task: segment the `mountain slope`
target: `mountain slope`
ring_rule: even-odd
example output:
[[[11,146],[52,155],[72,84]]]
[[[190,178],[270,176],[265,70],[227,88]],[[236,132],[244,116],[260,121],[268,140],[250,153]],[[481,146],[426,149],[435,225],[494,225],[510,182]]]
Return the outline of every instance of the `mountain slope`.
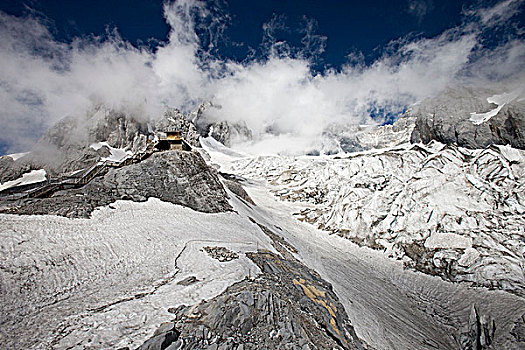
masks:
[[[359,244],[378,249],[385,249],[390,256],[403,260],[407,265],[428,273],[435,274],[452,281],[462,281],[484,286],[512,291],[525,296],[525,281],[523,271],[525,245],[522,239],[525,222],[525,152],[504,146],[496,146],[485,149],[473,150],[434,143],[428,146],[414,145],[352,154],[345,157],[258,157],[242,159],[232,164],[232,170],[240,175],[267,180],[271,185],[272,192],[281,199],[300,203],[300,209],[293,214],[300,220],[309,222],[322,229],[339,234]]]
[[[246,178],[243,183],[249,195],[257,205],[256,207],[235,207],[239,213],[252,217],[258,222],[272,229],[298,250],[296,255],[300,261],[315,270],[332,285],[345,308],[358,336],[371,346],[378,349],[466,349],[479,342],[487,347],[490,342],[494,348],[519,348],[524,345],[517,339],[525,309],[523,298],[501,291],[489,291],[484,288],[470,288],[464,284],[446,282],[440,279],[405,269],[402,264],[392,261],[384,253],[357,246],[349,240],[337,235],[330,235],[308,223],[299,221],[291,215],[304,207],[304,203],[295,201],[283,201],[272,194],[275,187],[263,179],[257,180]],[[257,165],[257,160],[253,158],[243,159],[245,156],[231,152],[225,153],[221,146],[204,138],[203,142],[213,161],[220,165],[222,171],[233,168],[239,163],[251,161]],[[483,327],[488,328],[493,319],[498,330],[489,341]]]
[[[82,127],[62,125],[48,134],[60,161],[35,160],[36,150],[22,158],[1,159],[7,170],[5,178],[15,179],[32,170],[54,176],[71,170],[75,175],[107,158],[114,165],[95,175],[84,187],[67,188],[32,199],[9,202],[4,212],[42,215],[0,215],[0,274],[1,342],[5,347],[34,349],[135,348],[151,349],[176,347],[225,349],[275,347],[307,348],[424,349],[521,348],[525,345],[524,261],[524,152],[506,145],[472,149],[438,143],[407,145],[415,117],[402,118],[393,126],[361,131],[345,143],[376,149],[335,156],[251,156],[229,149],[210,138],[200,139],[194,128],[177,110],[168,110],[157,123],[141,122],[114,112],[88,117],[87,129],[96,131],[85,139],[74,136]],[[143,151],[154,142],[154,132],[172,127],[183,129],[183,136],[196,148],[192,151]]]

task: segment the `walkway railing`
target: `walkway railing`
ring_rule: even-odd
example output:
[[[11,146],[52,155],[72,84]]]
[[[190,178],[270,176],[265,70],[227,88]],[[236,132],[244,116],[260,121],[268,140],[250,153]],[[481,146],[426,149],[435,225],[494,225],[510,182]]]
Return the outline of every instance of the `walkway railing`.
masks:
[[[50,179],[39,186],[35,188],[27,189],[27,185],[21,185],[18,192],[15,186],[9,189],[9,194],[4,195],[0,195],[0,200],[16,200],[26,198],[34,198],[43,197],[62,189],[69,188],[75,188],[83,186],[89,183],[96,177],[107,171],[110,168],[118,168],[140,162],[148,157],[155,152],[156,143],[149,143],[144,150],[139,151],[119,161],[106,160],[98,162],[82,173],[81,177],[73,176],[68,176],[55,179]]]

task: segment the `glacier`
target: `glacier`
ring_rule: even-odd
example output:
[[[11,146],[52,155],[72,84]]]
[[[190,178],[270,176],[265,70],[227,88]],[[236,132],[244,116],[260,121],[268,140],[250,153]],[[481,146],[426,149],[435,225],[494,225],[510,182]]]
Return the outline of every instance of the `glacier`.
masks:
[[[266,322],[268,343],[284,340],[303,317],[313,325],[299,324],[318,336],[319,342],[302,343],[301,348],[321,347],[325,343],[343,349],[467,349],[478,345],[495,349],[520,349],[525,345],[524,230],[525,152],[508,144],[471,147],[437,141],[409,143],[418,123],[411,111],[393,125],[377,128],[349,127],[340,131],[361,149],[346,153],[337,142],[328,156],[251,155],[240,143],[227,147],[210,137],[199,137],[195,127],[176,110],[169,110],[153,127],[113,111],[95,111],[86,139],[69,141],[59,131],[64,127],[81,130],[80,122],[68,118],[48,133],[39,144],[63,153],[54,164],[45,164],[44,170],[53,175],[81,169],[104,158],[145,147],[147,130],[179,125],[195,150],[158,152],[140,162],[109,170],[81,188],[61,190],[47,197],[2,204],[0,218],[0,342],[2,348],[47,349],[150,349],[182,346],[184,339],[195,339],[194,348],[218,347],[220,335],[233,334],[250,323],[258,304],[254,297],[276,306],[258,310],[266,317],[276,310],[294,316],[276,315],[278,322]],[[31,154],[15,159],[2,157],[3,180],[10,181],[41,165],[34,149]],[[338,130],[334,127],[325,136],[337,136]]]
[[[268,180],[270,191],[282,200],[301,203],[293,214],[298,220],[310,223],[323,230],[349,239],[358,244],[384,250],[386,254],[422,271],[440,276],[449,280],[511,291],[521,296],[525,295],[524,275],[523,271],[525,246],[522,238],[525,232],[525,152],[501,145],[475,150],[434,142],[427,145],[409,144],[342,156],[308,157],[259,156],[239,159],[230,165],[233,172],[249,178]]]

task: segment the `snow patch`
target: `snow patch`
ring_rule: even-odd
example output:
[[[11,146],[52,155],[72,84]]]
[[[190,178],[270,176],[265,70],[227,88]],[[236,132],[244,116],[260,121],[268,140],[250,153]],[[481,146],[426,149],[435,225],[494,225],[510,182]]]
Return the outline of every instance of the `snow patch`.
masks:
[[[96,151],[97,151],[101,148],[105,146],[106,147],[110,148],[110,146],[106,143],[108,142],[97,142],[99,143],[94,143],[89,146],[94,149]]]
[[[462,266],[469,267],[473,265],[476,260],[480,257],[480,254],[476,249],[472,248],[467,248],[464,253],[460,258],[457,263]]]
[[[108,143],[104,141],[105,142],[101,142],[95,143],[90,145],[90,147],[97,151],[102,147],[106,147],[110,150],[111,154],[109,157],[105,157],[100,160],[104,161],[107,161],[120,162],[133,155],[133,153],[132,152],[128,150],[127,152],[125,148],[115,148],[111,147]]]
[[[510,162],[518,163],[523,162],[523,157],[520,151],[521,150],[516,149],[509,145],[496,145],[496,146],[500,151],[503,156]]]
[[[39,182],[46,180],[46,172],[43,168],[39,170],[33,170],[28,173],[23,174],[22,177],[15,180],[8,181],[0,185],[0,191],[16,186],[22,185],[26,185]]]
[[[13,159],[13,161],[15,161],[30,153],[31,152],[23,152],[21,153],[17,153],[6,155],[7,156]]]
[[[488,103],[496,104],[498,107],[492,110],[485,113],[471,113],[470,121],[475,125],[479,125],[487,121],[498,114],[501,109],[508,103],[517,98],[520,95],[517,93],[505,93],[500,95],[494,95],[486,99]]]
[[[424,244],[425,247],[431,249],[441,248],[446,249],[466,249],[472,247],[472,239],[469,237],[461,236],[454,233],[436,232],[430,235],[426,240]]]

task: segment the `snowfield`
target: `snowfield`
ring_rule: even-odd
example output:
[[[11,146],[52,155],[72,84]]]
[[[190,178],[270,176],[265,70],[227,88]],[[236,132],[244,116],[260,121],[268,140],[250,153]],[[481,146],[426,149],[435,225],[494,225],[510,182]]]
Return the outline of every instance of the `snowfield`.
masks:
[[[360,247],[346,239],[336,235],[330,235],[305,222],[298,221],[290,214],[297,211],[300,203],[280,201],[269,191],[272,187],[260,182],[252,182],[246,185],[247,192],[259,207],[238,209],[240,213],[254,217],[257,221],[275,229],[298,250],[298,257],[307,265],[316,269],[324,279],[330,282],[346,310],[358,336],[376,349],[459,349],[459,334],[467,331],[470,314],[474,305],[481,315],[482,321],[489,323],[494,320],[497,330],[493,349],[520,349],[513,336],[509,334],[520,321],[525,312],[525,299],[502,291],[490,291],[484,288],[470,288],[463,284],[446,282],[439,278],[408,270],[399,262],[394,261],[381,252],[364,247]]]
[[[234,213],[205,214],[155,199],[142,203],[120,201],[96,211],[91,219],[70,219],[52,216],[28,216],[0,215],[0,259],[1,347],[7,349],[68,349],[137,347],[145,341],[161,323],[170,320],[171,316],[166,309],[183,304],[192,304],[220,293],[229,285],[247,276],[257,274],[258,268],[242,253],[260,248],[272,249],[267,238],[256,225]],[[211,258],[200,249],[204,246],[223,246],[239,254],[239,259],[222,263]],[[176,284],[190,276],[195,276],[200,282],[187,286]]]
[[[508,349],[519,348],[510,332],[520,321],[525,312],[525,299],[502,291],[490,291],[484,288],[473,288],[465,284],[450,283],[438,278],[405,269],[400,261],[394,261],[381,251],[358,246],[344,237],[329,234],[306,222],[302,222],[291,216],[306,207],[315,208],[315,204],[303,201],[281,200],[276,195],[276,185],[268,181],[282,175],[281,167],[295,167],[300,161],[304,171],[312,171],[310,181],[317,181],[317,190],[323,190],[322,181],[330,179],[326,184],[333,185],[337,183],[342,186],[349,181],[340,168],[333,169],[329,166],[341,160],[333,157],[301,157],[297,158],[277,157],[251,157],[224,151],[223,147],[206,138],[204,143],[206,151],[221,170],[234,169],[257,169],[263,174],[271,173],[273,177],[257,176],[258,180],[249,180],[243,184],[258,207],[236,206],[236,210],[242,215],[246,215],[282,234],[298,251],[298,257],[307,265],[315,269],[325,279],[330,282],[345,308],[359,337],[377,349],[460,349],[459,334],[466,331],[473,306],[481,313],[482,322],[495,322],[497,329],[497,338],[493,344],[494,348]],[[459,242],[438,233],[435,241],[469,246],[465,237],[458,234]],[[315,189],[303,178],[297,187]],[[377,150],[363,153],[372,156],[393,150]],[[467,248],[462,259],[472,258],[471,248]],[[514,154],[515,150],[503,149]],[[438,150],[443,145],[434,145]]]
[[[191,305],[219,294],[232,284],[260,272],[244,253],[262,248],[276,252],[266,235],[250,218],[277,233],[297,249],[296,257],[332,284],[359,337],[376,349],[458,349],[462,335],[469,333],[479,323],[482,327],[496,326],[492,346],[498,349],[520,348],[512,331],[524,325],[525,301],[521,296],[523,285],[523,164],[524,152],[503,146],[473,151],[434,143],[428,146],[410,145],[351,154],[344,157],[307,157],[251,156],[233,151],[207,139],[203,153],[210,164],[221,170],[247,177],[242,183],[256,206],[228,192],[234,212],[214,214],[203,213],[152,198],[142,203],[121,200],[96,210],[91,219],[70,219],[54,216],[23,216],[0,214],[0,345],[8,349],[114,349],[140,346],[160,325],[174,317],[167,309],[183,304]],[[224,263],[212,258],[203,247],[226,247],[240,257]],[[512,292],[470,286],[470,283],[452,283],[443,279],[485,284]],[[405,268],[404,263],[440,277],[432,276]],[[479,322],[472,318],[474,308]]]

